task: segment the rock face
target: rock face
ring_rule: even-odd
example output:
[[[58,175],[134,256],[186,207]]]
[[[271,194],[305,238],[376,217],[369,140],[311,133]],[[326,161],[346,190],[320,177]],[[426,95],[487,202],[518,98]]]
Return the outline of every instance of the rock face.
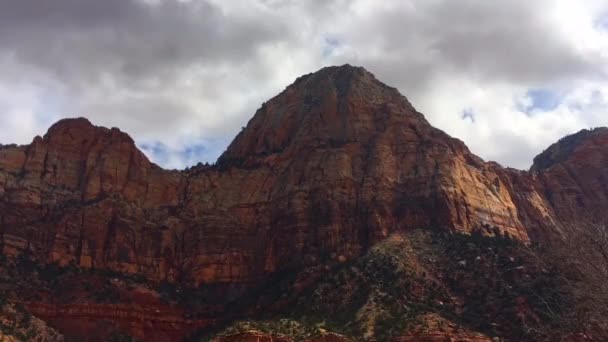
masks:
[[[429,227],[468,232],[478,228],[502,231],[524,241],[584,210],[601,212],[608,207],[607,129],[580,133],[555,145],[537,158],[531,172],[508,170],[472,155],[463,143],[432,127],[398,91],[383,84],[362,68],[347,66],[327,68],[300,78],[280,94],[263,105],[214,166],[182,172],[166,171],[149,162],[128,136],[117,129],[96,128],[85,119],[66,119],[52,126],[43,138],[36,137],[30,145],[0,148],[0,231],[3,253],[13,255],[27,250],[40,260],[141,274],[151,279],[201,284],[222,282],[253,283],[276,271],[319,261],[324,255],[347,260],[394,231],[417,227]]]
[[[583,162],[593,162],[600,165],[606,162],[606,156],[605,152],[608,136],[608,128],[604,127],[600,127],[592,130],[583,130],[575,134],[564,137],[534,158],[534,163],[530,169],[537,172],[546,170],[558,164],[578,161]]]
[[[145,237],[139,235],[150,220],[156,221],[152,213],[178,204],[183,177],[163,170],[149,162],[145,156],[136,148],[132,139],[115,128],[111,130],[93,126],[86,119],[62,120],[51,127],[44,138],[36,137],[30,145],[4,149],[0,150],[0,191],[1,201],[0,208],[1,240],[3,252],[8,255],[15,255],[27,250],[44,262],[75,263],[83,267],[109,267],[128,272],[151,273],[140,268],[147,263],[144,259],[155,259],[155,255],[146,255],[154,248],[145,248],[148,252],[141,254],[133,254],[144,250],[132,244],[154,244],[153,236],[145,232]],[[157,235],[162,229],[156,229]]]
[[[584,130],[564,138],[551,146],[536,158],[531,169],[536,175],[541,185],[539,189],[546,197],[554,211],[556,216],[561,222],[572,223],[574,218],[596,221],[606,221],[608,205],[608,128],[597,128],[593,130]]]
[[[196,167],[187,171],[165,171],[149,161],[136,147],[132,139],[120,130],[96,127],[84,118],[63,120],[52,126],[44,137],[37,137],[28,146],[0,146],[0,247],[4,255],[13,256],[26,253],[42,263],[74,264],[81,267],[141,275],[152,281],[165,281],[194,286],[213,284],[248,287],[261,282],[278,272],[322,263],[330,259],[343,262],[358,255],[393,232],[423,227],[463,232],[481,230],[488,234],[507,234],[521,241],[536,240],[583,215],[602,217],[608,208],[608,129],[585,131],[561,141],[539,156],[529,172],[506,169],[495,163],[486,163],[468,150],[464,143],[431,126],[397,90],[381,83],[363,68],[347,66],[325,68],[313,74],[302,76],[259,110],[213,167]]]
[[[593,130],[584,130],[564,138],[550,147],[534,159],[534,162],[529,172],[500,168],[497,164],[493,166],[510,193],[518,210],[518,215],[522,223],[526,228],[528,236],[533,240],[543,240],[553,233],[565,229],[574,224],[604,222],[608,219],[606,212],[608,208],[608,128],[597,128]]]

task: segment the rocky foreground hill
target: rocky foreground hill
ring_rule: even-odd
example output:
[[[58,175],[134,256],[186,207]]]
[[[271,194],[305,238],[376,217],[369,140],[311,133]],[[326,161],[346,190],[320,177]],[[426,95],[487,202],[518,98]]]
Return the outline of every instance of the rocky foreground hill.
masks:
[[[123,340],[132,337],[147,341],[193,340],[240,341],[345,341],[349,340],[442,341],[446,338],[471,341],[545,339],[568,336],[576,341],[579,328],[565,329],[562,321],[569,315],[561,304],[576,301],[557,267],[536,254],[537,246],[546,246],[566,235],[570,227],[582,224],[599,225],[608,219],[608,128],[585,130],[561,140],[536,157],[530,172],[510,169],[474,156],[462,142],[431,126],[396,89],[384,85],[365,69],[346,65],[303,76],[263,105],[214,165],[199,165],[183,171],[167,171],[150,162],[128,135],[117,128],[96,127],[84,118],[60,120],[43,136],[24,146],[0,146],[0,293],[8,305],[16,305],[46,322],[69,340]]]

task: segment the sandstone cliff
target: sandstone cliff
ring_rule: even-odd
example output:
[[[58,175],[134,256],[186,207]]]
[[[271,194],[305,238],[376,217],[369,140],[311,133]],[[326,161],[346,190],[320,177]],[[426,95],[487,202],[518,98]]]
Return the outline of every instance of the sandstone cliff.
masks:
[[[120,130],[97,127],[83,118],[62,120],[51,127],[44,137],[37,137],[27,146],[0,146],[0,247],[4,255],[15,256],[25,253],[40,263],[54,263],[140,275],[154,282],[164,281],[189,286],[224,284],[236,292],[260,284],[281,272],[352,259],[392,233],[420,228],[457,232],[481,231],[490,235],[507,235],[522,241],[537,240],[583,217],[590,219],[604,218],[608,205],[608,129],[599,129],[564,139],[536,158],[531,171],[508,170],[495,163],[488,163],[471,153],[464,143],[431,126],[397,90],[383,84],[363,68],[347,66],[327,68],[301,77],[276,97],[264,103],[214,166],[169,172],[150,162],[136,147],[132,139]]]
[[[166,171],[148,161],[129,136],[116,129],[97,128],[84,119],[70,119],[57,122],[43,138],[37,137],[30,145],[0,149],[0,230],[3,252],[12,255],[27,250],[44,262],[75,263],[83,267],[107,268],[121,272],[138,273],[151,279],[189,282],[195,284],[222,282],[251,283],[279,270],[317,262],[325,256],[351,258],[394,231],[423,227],[469,232],[476,228],[504,232],[524,241],[584,212],[601,212],[608,207],[606,128],[567,139],[538,157],[531,172],[512,171],[482,160],[469,152],[463,143],[432,127],[397,90],[384,85],[362,68],[345,66],[328,68],[300,78],[280,94],[263,105],[214,166],[185,172]]]

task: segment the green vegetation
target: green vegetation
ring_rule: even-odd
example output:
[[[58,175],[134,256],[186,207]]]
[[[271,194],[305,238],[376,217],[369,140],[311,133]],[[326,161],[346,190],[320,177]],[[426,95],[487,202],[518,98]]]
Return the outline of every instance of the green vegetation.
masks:
[[[550,303],[571,303],[571,298],[559,287],[559,278],[539,263],[535,250],[505,236],[487,237],[480,234],[445,234],[429,231],[417,230],[393,236],[374,247],[363,256],[350,262],[336,266],[317,280],[306,290],[297,294],[293,290],[307,273],[314,274],[314,270],[306,270],[297,276],[285,277],[271,290],[255,296],[269,302],[282,301],[288,304],[282,309],[261,319],[257,315],[255,320],[244,319],[216,334],[227,335],[250,330],[291,337],[297,340],[313,337],[324,331],[339,333],[357,340],[387,340],[415,329],[424,331],[429,323],[427,317],[439,317],[437,328],[442,329],[446,322],[457,329],[480,332],[490,337],[498,337],[524,341],[537,339],[548,334],[560,324],[565,305],[554,306]],[[214,335],[210,333],[203,341]]]
[[[45,335],[48,339],[50,341],[59,336],[54,330],[48,328],[41,321],[34,322],[33,316],[20,305],[16,305],[10,304],[4,296],[0,296],[0,336],[10,336],[20,341],[30,341],[34,340],[41,334]]]
[[[227,336],[236,335],[245,332],[260,332],[282,337],[287,337],[297,341],[313,338],[319,336],[325,331],[325,324],[322,322],[319,323],[310,321],[305,319],[298,321],[286,318],[278,318],[273,320],[259,321],[238,321],[215,336]],[[213,336],[207,336],[204,340],[208,340]]]
[[[347,262],[327,261],[299,272],[289,271],[278,273],[266,283],[245,293],[240,288],[228,295],[223,289],[210,287],[187,288],[168,283],[150,283],[141,278],[102,270],[84,270],[74,266],[38,265],[26,254],[14,260],[1,260],[0,284],[9,285],[19,289],[19,299],[36,300],[42,292],[60,302],[91,301],[110,303],[127,300],[120,288],[145,287],[159,294],[162,300],[186,307],[195,315],[197,308],[216,303],[226,304],[230,311],[220,313],[236,320],[214,331],[204,331],[193,339],[207,341],[214,336],[254,331],[301,340],[332,332],[357,340],[386,340],[414,331],[438,330],[475,331],[489,336],[521,341],[543,339],[555,331],[575,328],[565,324],[572,316],[571,308],[575,299],[564,282],[563,272],[554,261],[548,262],[542,249],[524,245],[503,235],[488,237],[476,232],[470,235],[441,233],[428,230],[415,230],[391,236],[360,257]],[[124,342],[128,336],[117,336],[115,340]],[[6,298],[0,298],[0,304],[6,303]],[[11,326],[1,328],[11,332]]]

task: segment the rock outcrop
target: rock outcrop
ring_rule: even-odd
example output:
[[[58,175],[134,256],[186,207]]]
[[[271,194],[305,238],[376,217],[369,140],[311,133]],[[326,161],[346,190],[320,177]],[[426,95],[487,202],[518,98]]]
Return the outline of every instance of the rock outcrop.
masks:
[[[37,137],[27,146],[0,146],[0,247],[4,255],[15,256],[25,253],[41,263],[54,263],[140,275],[152,281],[163,281],[190,286],[225,284],[233,290],[258,285],[279,272],[330,262],[342,262],[354,258],[393,232],[423,227],[448,231],[508,235],[523,242],[540,238],[581,217],[602,217],[608,208],[608,128],[583,132],[559,142],[537,158],[530,172],[506,169],[495,163],[488,163],[471,153],[464,143],[431,126],[397,90],[383,84],[363,68],[347,66],[327,68],[301,77],[276,97],[264,103],[214,166],[178,171],[164,170],[149,161],[129,136],[119,130],[96,127],[85,119],[67,119],[54,124],[44,137]]]
[[[582,221],[601,221],[605,222],[608,218],[606,212],[608,208],[608,128],[597,128],[593,130],[584,130],[564,138],[551,146],[536,158],[531,169],[541,185],[539,192],[543,193],[560,222],[570,224]]]
[[[0,149],[0,232],[3,252],[11,256],[27,250],[40,260],[141,274],[151,279],[201,284],[222,282],[253,283],[276,271],[317,262],[325,255],[348,260],[392,232],[417,227],[435,227],[446,230],[469,232],[475,229],[502,232],[524,241],[539,232],[584,212],[600,212],[607,207],[606,128],[579,134],[560,142],[538,157],[530,173],[511,170],[483,161],[471,153],[463,143],[432,127],[396,89],[385,86],[361,67],[330,67],[300,78],[279,95],[263,105],[214,166],[182,172],[164,170],[148,161],[125,132],[93,126],[85,119],[65,119],[52,126],[44,137],[36,137],[30,145]]]

